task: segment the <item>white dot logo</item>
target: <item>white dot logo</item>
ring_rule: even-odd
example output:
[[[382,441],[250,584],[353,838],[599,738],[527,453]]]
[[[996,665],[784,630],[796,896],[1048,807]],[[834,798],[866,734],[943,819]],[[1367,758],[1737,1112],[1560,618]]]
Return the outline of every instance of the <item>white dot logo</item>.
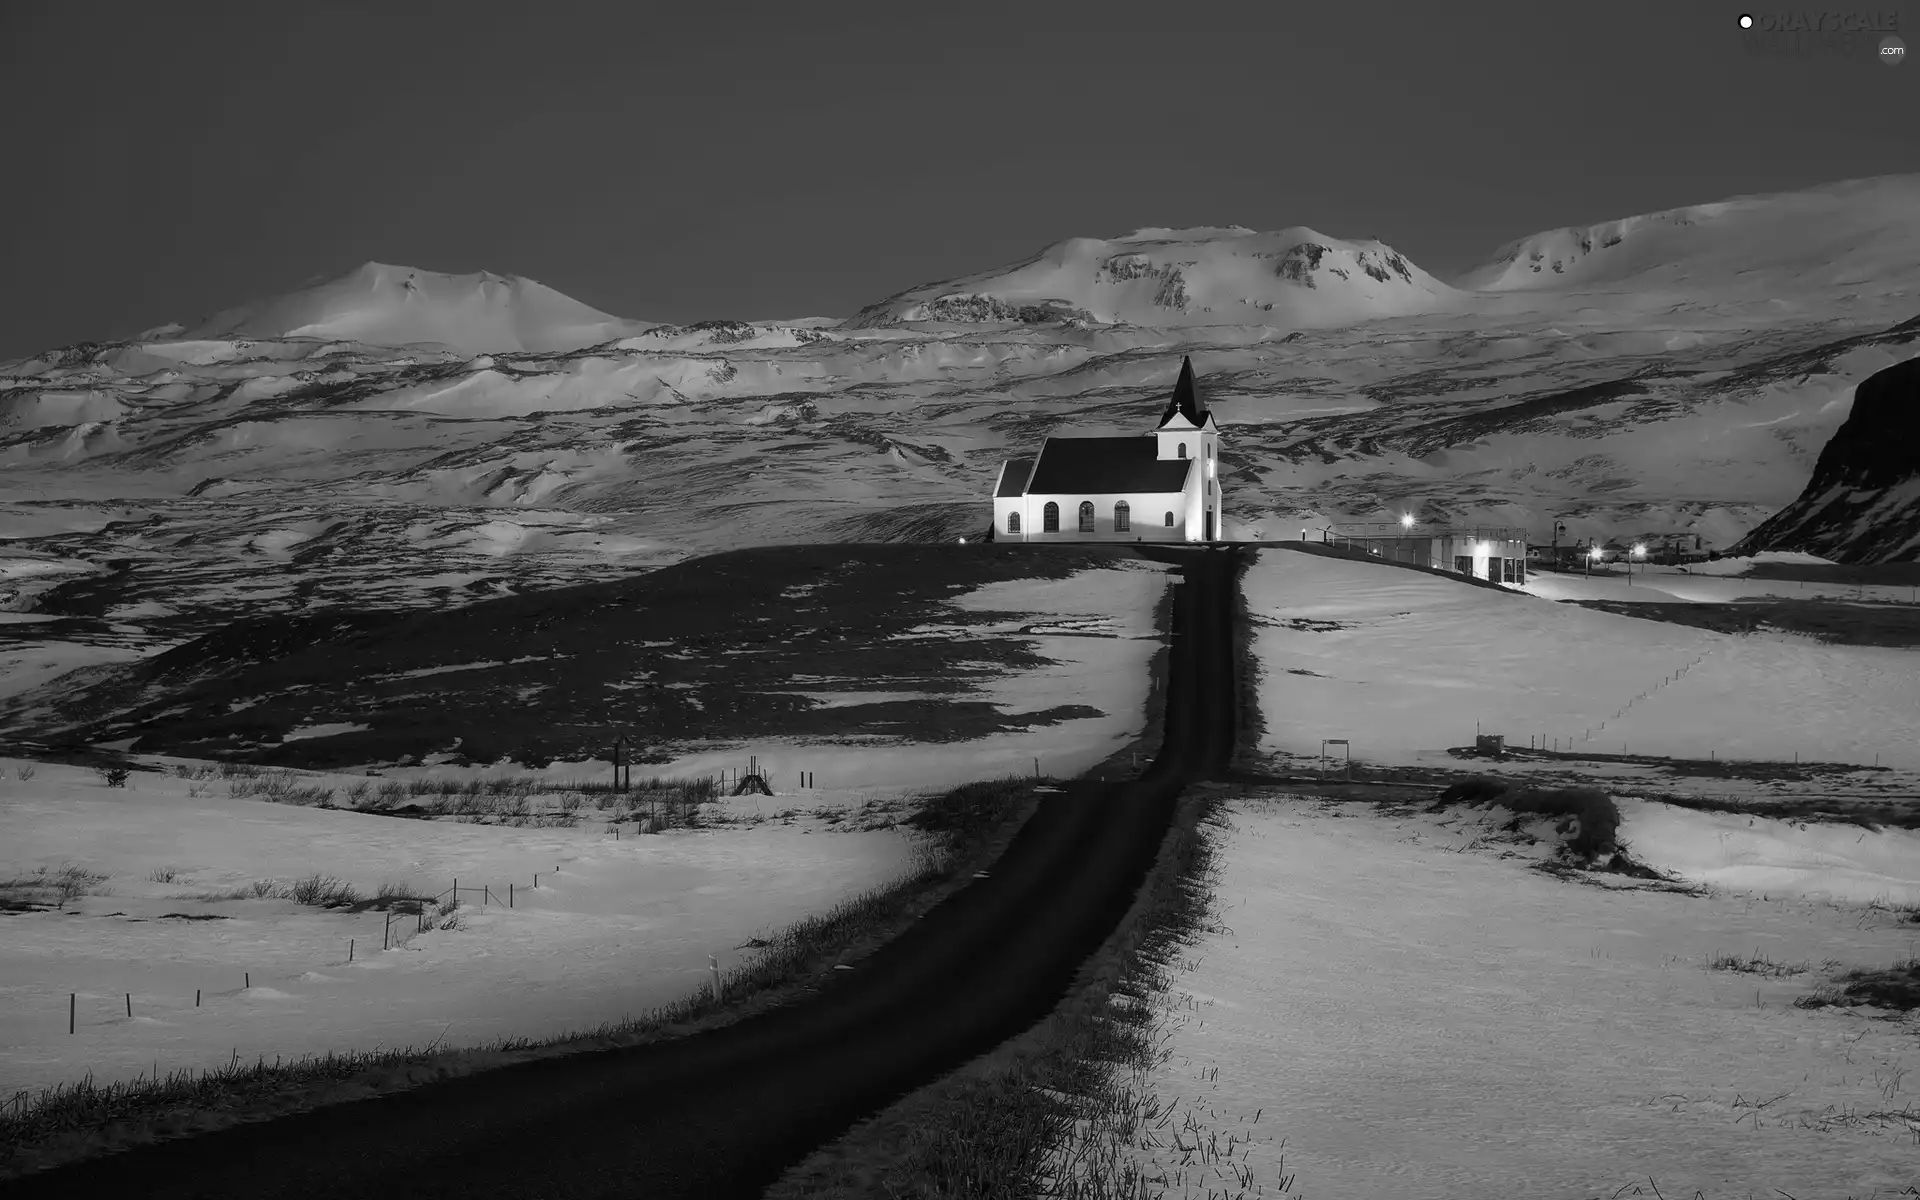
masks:
[[[1751,29],[1754,24],[1754,18],[1748,14],[1741,14],[1738,18],[1738,24],[1741,29]]]
[[[1889,35],[1880,42],[1879,53],[1879,58],[1882,63],[1889,66],[1898,65],[1904,61],[1906,50],[1904,42],[1897,36]]]

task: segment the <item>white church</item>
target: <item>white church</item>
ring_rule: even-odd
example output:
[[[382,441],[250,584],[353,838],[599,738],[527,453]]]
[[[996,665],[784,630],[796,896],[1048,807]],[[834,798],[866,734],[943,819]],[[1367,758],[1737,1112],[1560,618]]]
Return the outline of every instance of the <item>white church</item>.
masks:
[[[1045,437],[1037,457],[1003,461],[994,491],[994,541],[1147,541],[1212,542],[1220,538],[1220,495],[1217,477],[1218,425],[1196,392],[1191,361],[1187,358],[1158,427],[1149,435],[1110,437]]]

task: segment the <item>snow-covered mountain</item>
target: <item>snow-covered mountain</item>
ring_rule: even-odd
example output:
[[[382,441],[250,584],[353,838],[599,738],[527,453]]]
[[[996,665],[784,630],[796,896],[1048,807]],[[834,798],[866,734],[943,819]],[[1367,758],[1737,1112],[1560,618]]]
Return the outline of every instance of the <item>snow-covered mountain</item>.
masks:
[[[622,321],[531,282],[377,266],[187,327],[162,327],[131,341],[79,344],[0,366],[0,633],[0,673],[50,639],[108,656],[178,639],[241,615],[372,605],[446,605],[502,590],[570,583],[744,544],[956,538],[985,530],[995,469],[1055,430],[1105,436],[1150,430],[1185,355],[1223,428],[1221,468],[1228,536],[1297,537],[1302,528],[1416,512],[1422,521],[1513,526],[1600,540],[1685,535],[1725,550],[1797,502],[1866,379],[1920,355],[1920,201],[1920,177],[1898,177],[1716,205],[1618,222],[1624,240],[1533,273],[1524,249],[1467,289],[1448,288],[1378,242],[1346,242],[1309,231],[1146,230],[1118,240],[1064,242],[1027,264],[906,291],[850,321],[716,322],[668,326]],[[1912,544],[1856,522],[1833,524],[1817,553],[1844,561],[1920,553]],[[1554,246],[1564,231],[1519,240],[1515,247]]]
[[[922,323],[1043,322],[1068,320],[1159,327],[1258,325],[1294,329],[1348,325],[1362,320],[1444,310],[1457,300],[1455,293],[1382,242],[1335,239],[1303,226],[1268,233],[1234,228],[1143,229],[1113,240],[1075,238],[1056,243],[1024,263],[909,289],[860,311],[848,326],[866,328]]]
[[[603,313],[534,281],[488,273],[452,275],[370,262],[338,278],[314,281],[296,291],[224,310],[174,334],[177,340],[247,339],[256,340],[298,338],[349,341],[385,346],[430,345],[466,353],[569,351],[644,332],[654,323],[625,320]]]
[[[1533,234],[1502,245],[1489,261],[1455,281],[1462,289],[1494,292],[1549,289],[1680,290],[1697,294],[1769,285],[1797,294],[1808,289],[1910,287],[1920,274],[1920,175],[1907,174],[1848,181],[1795,192],[1748,196]]]

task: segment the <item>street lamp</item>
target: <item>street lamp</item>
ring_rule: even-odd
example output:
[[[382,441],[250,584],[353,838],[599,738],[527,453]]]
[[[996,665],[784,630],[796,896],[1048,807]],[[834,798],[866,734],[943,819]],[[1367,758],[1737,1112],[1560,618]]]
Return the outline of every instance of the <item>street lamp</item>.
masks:
[[[1643,559],[1645,555],[1646,551],[1645,545],[1636,543],[1632,550],[1632,557],[1635,559]],[[1632,560],[1629,560],[1628,585],[1631,586],[1632,572]]]
[[[1603,552],[1602,548],[1597,545],[1591,545],[1589,549],[1586,574],[1590,578],[1593,563],[1601,559]]]
[[[1401,521],[1403,528],[1411,530],[1414,524],[1414,516],[1410,513],[1402,514]]]

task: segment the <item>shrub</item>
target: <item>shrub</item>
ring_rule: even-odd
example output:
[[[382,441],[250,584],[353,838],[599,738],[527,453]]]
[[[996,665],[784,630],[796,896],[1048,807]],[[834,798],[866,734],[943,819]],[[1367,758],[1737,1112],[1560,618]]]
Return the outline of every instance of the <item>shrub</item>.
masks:
[[[1737,955],[1717,954],[1708,962],[1709,969],[1776,977],[1790,976],[1807,972],[1811,967],[1810,960],[1797,963],[1785,963],[1774,961],[1756,949],[1750,958],[1742,958]]]
[[[123,788],[130,775],[130,769],[123,767],[108,767],[99,769],[97,773],[107,787]]]
[[[174,882],[177,876],[177,869],[170,867],[156,868],[150,873],[149,879],[153,882],[170,884]]]
[[[349,800],[356,805],[364,804],[368,799],[372,789],[371,781],[362,779],[349,786],[346,790],[346,794]]]
[[[396,804],[409,797],[409,792],[406,786],[395,780],[386,780],[379,784],[376,794],[382,803]]]
[[[1477,776],[1456,782],[1443,791],[1432,807],[1435,811],[1454,803],[1499,805],[1516,813],[1571,818],[1579,825],[1567,845],[1574,854],[1589,860],[1615,848],[1620,819],[1617,807],[1604,791],[1591,787],[1553,788],[1522,787],[1506,780]]]
[[[286,896],[299,904],[320,907],[343,907],[354,903],[360,898],[351,885],[334,876],[317,874],[296,881],[286,891]]]
[[[43,867],[41,874],[47,884],[57,895],[60,908],[64,910],[65,904],[73,899],[88,894],[109,877],[106,873],[93,871],[84,867],[68,864],[49,875]]]
[[[1883,969],[1870,968],[1850,970],[1838,977],[1835,984],[1823,987],[1814,994],[1794,1001],[1796,1007],[1854,1006],[1867,1005],[1895,1011],[1911,1011],[1920,1008],[1920,958],[1912,958]]]
[[[1513,788],[1513,784],[1506,780],[1484,776],[1473,776],[1454,783],[1441,792],[1433,806],[1435,811],[1453,804],[1463,803],[1472,807],[1485,803]]]
[[[16,778],[21,781],[29,781],[34,778],[37,770],[35,764],[24,764],[16,768]]]

